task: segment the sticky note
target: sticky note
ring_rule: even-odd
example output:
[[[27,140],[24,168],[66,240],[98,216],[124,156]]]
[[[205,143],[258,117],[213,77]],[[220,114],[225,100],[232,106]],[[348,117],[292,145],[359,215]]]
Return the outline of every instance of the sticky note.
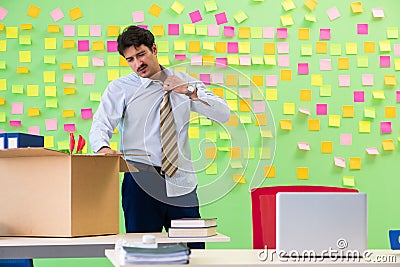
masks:
[[[346,163],[344,158],[338,157],[335,156],[334,158],[334,162],[335,166],[339,167],[344,168],[346,167]]]
[[[178,14],[181,14],[184,9],[184,5],[177,1],[173,1],[175,2],[172,4],[170,8]]]
[[[231,161],[230,164],[231,168],[235,169],[239,169],[243,168],[243,166],[241,162],[242,161]]]
[[[375,108],[371,107],[364,107],[364,117],[369,118],[375,118],[376,114],[375,116]]]
[[[83,16],[79,7],[74,7],[76,8],[71,9],[68,11],[70,16],[71,20],[75,21],[76,20],[83,17]]]
[[[331,115],[333,114],[329,115],[329,117],[328,126],[333,127],[340,127],[340,116],[338,115]]]
[[[307,0],[304,2],[304,6],[305,6],[311,11],[313,11],[316,7],[318,4],[319,3],[315,0]]]
[[[29,127],[28,128],[28,134],[36,135],[40,135],[40,127],[38,126],[31,126]]]
[[[295,112],[295,103],[284,103],[283,106],[283,114],[288,115],[293,115]]]
[[[196,23],[203,20],[202,16],[199,10],[195,10],[197,11],[190,12],[189,15],[190,18],[192,23]]]
[[[350,5],[351,9],[353,13],[362,13],[364,10],[362,6],[362,3],[360,2],[352,2]]]
[[[0,20],[4,20],[4,19],[8,13],[8,12],[9,11],[4,8],[0,6]]]
[[[311,131],[319,131],[320,129],[320,120],[318,119],[308,119],[308,130]]]
[[[337,7],[333,7],[329,9],[326,12],[328,16],[331,21],[335,20],[341,16],[339,10],[338,11]]]
[[[330,40],[331,38],[331,29],[329,28],[321,28],[320,31],[320,40]]]
[[[298,142],[297,145],[299,150],[304,150],[308,151],[311,150],[310,147],[310,145],[306,142]]]
[[[278,54],[288,54],[289,52],[289,43],[287,42],[278,42],[277,47]]]
[[[300,100],[303,101],[311,101],[312,97],[312,91],[309,89],[300,89]]]
[[[135,11],[133,12],[132,13],[132,17],[133,23],[137,23],[145,21],[144,20],[144,12],[142,11]]]
[[[320,59],[320,70],[326,71],[331,70],[332,70],[332,68],[331,59]]]
[[[280,70],[280,79],[283,81],[291,81],[292,79],[292,70],[288,69],[286,70]]]
[[[273,137],[272,132],[271,130],[261,130],[260,133],[261,137],[266,138],[271,138]]]
[[[278,96],[277,89],[266,89],[266,100],[270,101],[274,101],[278,100]]]
[[[65,17],[64,16],[64,15],[61,9],[59,8],[57,8],[53,10],[50,13],[50,14],[54,22],[56,22]]]
[[[287,14],[287,15],[280,16],[282,26],[287,27],[285,26],[290,26],[294,24],[293,18],[291,14]]]
[[[372,14],[374,18],[384,18],[385,14],[384,16],[384,10],[381,8],[372,8]]]
[[[385,106],[385,118],[396,118],[396,107],[394,106]]]
[[[305,74],[309,74],[309,70],[308,63],[298,63],[298,74],[300,75]]]
[[[352,144],[352,134],[340,134],[340,144],[342,145],[351,146]]]
[[[6,113],[4,112],[0,112],[0,122],[6,122]]]
[[[204,4],[206,11],[209,12],[217,10],[218,8],[217,4],[215,0],[208,0],[210,1],[205,1]]]
[[[267,178],[275,178],[276,176],[276,167],[274,166],[264,166],[264,177]]]
[[[308,180],[309,176],[308,171],[309,173],[308,167],[298,167],[297,170],[297,179],[304,180]]]
[[[366,148],[366,151],[368,155],[379,155],[379,152],[377,148],[376,147],[372,147],[370,148]]]
[[[358,53],[357,44],[358,43],[346,43],[346,54],[354,55]]]
[[[245,12],[244,12],[241,10],[240,10],[232,16],[234,17],[234,18],[236,22],[240,24],[241,23],[247,19],[248,17]]]
[[[284,39],[288,38],[288,29],[286,28],[277,28],[276,30],[277,34],[276,34],[278,39]]]
[[[342,53],[341,44],[331,44],[330,46],[330,50],[331,50],[330,54],[334,56],[340,56]]]
[[[380,122],[380,130],[381,134],[388,134],[392,133],[392,123],[389,121],[382,121],[384,122]]]
[[[367,53],[374,53],[375,51],[375,42],[364,42],[364,52]]]
[[[385,95],[384,91],[382,90],[373,90],[372,93],[374,99],[382,99],[382,100],[386,98]]]
[[[357,24],[357,34],[362,35],[367,35],[368,33],[368,24]]]
[[[44,39],[45,43],[45,49],[48,50],[55,50],[57,47],[57,39],[55,38],[46,38]]]
[[[369,64],[368,56],[357,56],[357,67],[362,68],[368,68]]]
[[[332,153],[333,149],[333,145],[332,141],[322,141],[321,144],[321,153],[328,154]]]
[[[60,32],[60,26],[58,25],[48,25],[47,31],[50,33],[55,33]]]
[[[328,50],[327,47],[327,42],[316,42],[316,53],[319,54],[326,54]]]
[[[292,130],[292,124],[291,120],[280,120],[280,128],[283,130]]]
[[[64,131],[67,132],[74,132],[76,131],[76,127],[75,124],[64,124]]]
[[[364,102],[364,91],[354,91],[353,94],[353,101],[356,102]]]
[[[45,122],[46,127],[46,131],[56,131],[57,129],[57,119],[46,119]]]
[[[281,4],[285,11],[288,11],[296,8],[296,7],[293,1],[291,0],[286,0],[282,2],[281,3]]]
[[[219,36],[219,25],[208,25],[208,36]]]
[[[304,15],[304,19],[307,21],[314,22],[318,21],[317,20],[315,15],[310,13],[308,13]]]
[[[21,127],[22,125],[22,124],[21,120],[10,120],[9,123],[10,126],[13,127]]]
[[[350,170],[360,170],[361,168],[361,158],[357,157],[351,157],[349,160],[349,166]]]
[[[206,142],[210,143],[209,142],[213,143],[217,142],[217,137],[216,132],[212,131],[214,132],[207,131],[206,133],[205,131],[205,133]]]
[[[242,184],[246,183],[245,178],[246,177],[242,174],[233,174],[233,180],[235,183],[239,183]]]
[[[382,56],[378,57],[380,58],[380,67],[383,68],[381,67],[385,68],[390,67],[390,56]]]
[[[30,5],[30,6],[27,12],[27,15],[32,17],[34,18],[38,18],[39,14],[40,14],[41,8],[38,7],[33,5]]]
[[[370,133],[370,121],[359,121],[359,133]]]
[[[354,187],[355,185],[355,181],[354,176],[343,176],[342,180],[343,186],[350,187]]]
[[[31,97],[38,96],[39,96],[39,86],[37,85],[27,85],[27,96]]]
[[[311,85],[314,86],[322,86],[323,84],[323,79],[322,75],[318,74],[312,74],[311,77]]]
[[[56,86],[45,86],[45,96],[54,97],[58,96],[57,95],[57,90]]]
[[[272,39],[275,37],[274,30],[274,28],[270,27],[263,27],[263,38]]]
[[[391,139],[387,140],[382,140],[382,144],[383,150],[388,151],[394,150],[395,148],[393,140],[389,140]]]
[[[302,44],[301,47],[301,55],[304,56],[312,56],[313,53],[312,46],[311,44]]]
[[[154,16],[154,17],[158,17],[160,14],[162,10],[162,7],[156,4],[152,4],[149,10],[148,9],[148,13]]]
[[[227,37],[233,37],[235,34],[235,28],[232,26],[224,26],[224,36]]]
[[[379,50],[382,52],[391,52],[391,44],[390,40],[382,40],[380,41],[379,42]]]
[[[222,13],[215,14],[215,16],[216,24],[219,25],[223,24],[228,23],[228,20],[225,12],[220,12]]]
[[[338,58],[338,69],[341,70],[348,70],[350,67],[349,62],[349,58]]]

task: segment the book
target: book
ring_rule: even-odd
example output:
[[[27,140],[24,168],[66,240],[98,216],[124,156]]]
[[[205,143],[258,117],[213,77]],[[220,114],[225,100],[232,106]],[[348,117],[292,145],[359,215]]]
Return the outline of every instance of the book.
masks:
[[[213,236],[217,234],[216,227],[217,226],[211,226],[209,227],[204,227],[184,228],[181,227],[175,228],[172,227],[168,229],[168,237],[208,237]]]
[[[179,219],[171,220],[171,226],[172,228],[185,227],[189,228],[200,227],[207,227],[216,226],[216,218],[183,218]]]
[[[155,248],[147,248],[137,247],[123,246],[124,256],[124,262],[134,264],[187,264],[189,261],[190,249],[186,245],[181,243],[175,244],[160,244]]]

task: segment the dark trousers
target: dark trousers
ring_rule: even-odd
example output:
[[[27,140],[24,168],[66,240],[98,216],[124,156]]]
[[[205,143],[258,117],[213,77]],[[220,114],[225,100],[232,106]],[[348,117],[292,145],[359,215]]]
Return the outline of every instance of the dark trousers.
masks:
[[[126,233],[137,232],[143,233],[150,232],[161,232],[163,227],[168,230],[172,219],[187,218],[200,218],[197,194],[195,190],[185,195],[177,197],[166,197],[165,178],[159,174],[159,167],[154,171],[141,171],[137,173],[125,173],[122,188],[122,206],[124,210]],[[204,249],[206,245],[202,242],[196,243],[188,243],[188,246],[193,249]]]

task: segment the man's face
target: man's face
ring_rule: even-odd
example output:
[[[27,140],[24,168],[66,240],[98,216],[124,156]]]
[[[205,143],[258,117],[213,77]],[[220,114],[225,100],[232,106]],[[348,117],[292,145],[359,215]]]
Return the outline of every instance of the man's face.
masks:
[[[142,44],[142,45],[136,48],[133,46],[127,48],[124,52],[124,56],[132,70],[140,76],[144,78],[150,78],[161,70],[161,69],[156,56],[157,54],[157,49],[155,44],[153,44],[152,51],[146,46]]]

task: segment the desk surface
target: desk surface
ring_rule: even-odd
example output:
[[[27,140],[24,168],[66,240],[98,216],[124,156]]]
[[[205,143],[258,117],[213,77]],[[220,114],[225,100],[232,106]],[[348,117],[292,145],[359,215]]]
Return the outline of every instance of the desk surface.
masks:
[[[63,238],[29,237],[0,237],[0,259],[11,258],[9,259],[28,258],[79,258],[100,257],[104,257],[104,251],[107,249],[114,249],[115,243],[119,240],[123,240],[129,242],[140,242],[144,233],[129,233],[125,234],[100,236],[85,237]],[[168,238],[167,233],[145,233],[154,235],[156,238],[156,242],[161,243],[192,242],[229,242],[230,238],[219,233],[215,236],[203,238]]]
[[[237,266],[258,267],[261,265],[271,264],[275,266],[287,266],[293,264],[299,264],[305,266],[311,265],[324,267],[331,266],[360,266],[377,267],[383,264],[391,266],[400,266],[400,251],[380,250],[371,250],[372,253],[370,258],[364,259],[339,259],[335,260],[331,259],[312,259],[308,258],[300,259],[285,259],[285,261],[276,257],[271,259],[270,255],[267,260],[263,261],[259,259],[259,255],[262,250],[247,250],[227,249],[223,250],[219,249],[210,249],[208,250],[192,250],[189,265],[193,265],[199,267],[203,267],[216,266],[220,267]],[[120,264],[119,254],[114,250],[106,250],[105,255],[115,267],[132,267],[135,265],[125,264]],[[161,266],[170,267],[174,266],[181,267],[186,265],[139,265],[142,266]]]

